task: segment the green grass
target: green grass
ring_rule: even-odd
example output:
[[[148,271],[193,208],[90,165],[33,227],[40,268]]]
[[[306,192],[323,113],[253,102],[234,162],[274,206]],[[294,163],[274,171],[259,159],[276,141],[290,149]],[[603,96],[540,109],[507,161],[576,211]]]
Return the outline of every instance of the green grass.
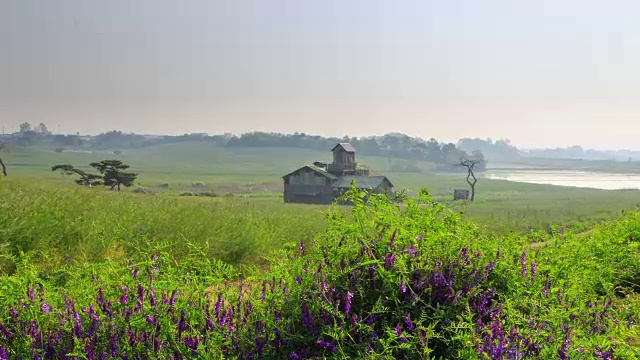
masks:
[[[566,321],[573,330],[570,353],[579,359],[578,348],[591,355],[601,349],[614,349],[620,359],[638,358],[639,330],[635,323],[640,315],[639,280],[640,215],[633,212],[584,234],[552,234],[552,229],[583,231],[596,223],[617,217],[640,204],[640,192],[594,190],[479,179],[476,203],[451,202],[452,189],[466,187],[463,176],[384,172],[387,159],[367,158],[361,159],[388,176],[397,187],[409,189],[413,196],[426,187],[434,200],[454,210],[452,214],[436,204],[397,206],[385,202],[336,208],[337,214],[325,216],[330,207],[282,203],[279,177],[302,164],[328,157],[325,153],[295,149],[226,149],[199,143],[176,144],[126,151],[121,158],[140,174],[140,186],[153,190],[151,194],[136,194],[130,189],[121,192],[75,186],[70,177],[52,173],[49,166],[59,163],[83,164],[108,158],[107,154],[56,153],[45,148],[15,148],[3,155],[11,175],[0,180],[0,322],[20,335],[7,343],[12,354],[26,354],[32,350],[27,324],[35,322],[45,331],[57,331],[73,337],[71,320],[61,329],[59,316],[66,316],[64,298],[71,295],[80,309],[95,301],[97,289],[102,289],[120,311],[112,318],[102,308],[101,347],[105,347],[112,330],[146,332],[148,311],[163,322],[164,345],[187,351],[185,334],[174,330],[183,310],[193,325],[202,328],[211,307],[204,302],[212,290],[223,292],[227,302],[256,309],[247,328],[235,322],[243,350],[254,348],[254,330],[265,321],[272,329],[280,320],[274,309],[284,314],[283,335],[290,349],[270,348],[271,358],[281,358],[322,338],[339,344],[341,356],[362,358],[368,350],[362,341],[352,341],[341,294],[325,304],[319,291],[324,284],[355,293],[352,310],[360,316],[374,313],[383,320],[367,328],[361,321],[357,331],[365,338],[374,327],[382,340],[370,342],[379,356],[417,358],[427,348],[447,358],[477,358],[477,345],[485,340],[476,329],[478,319],[485,318],[484,331],[494,331],[489,321],[501,323],[507,337],[511,328],[544,346],[541,358],[554,358],[567,336],[561,326]],[[434,296],[441,280],[419,274],[436,274],[452,258],[457,265],[455,291],[480,286],[460,302],[441,302]],[[176,309],[167,306],[135,310],[134,288],[149,292],[152,282],[159,299],[181,289]],[[491,301],[503,311],[494,319],[469,310],[467,304],[483,297],[490,288],[498,293]],[[408,343],[398,343],[394,324],[403,324],[408,310],[422,334],[406,332]],[[399,293],[403,283],[418,286],[421,279],[433,282],[414,302]],[[301,304],[306,303],[323,328],[323,335],[306,331]],[[224,351],[233,359],[233,349],[223,347],[227,327],[222,326],[207,346],[210,353]],[[35,283],[48,291],[21,308],[20,300]],[[185,197],[176,195],[184,191],[229,193],[233,196]],[[155,265],[148,261],[152,254],[159,254],[162,271],[156,280],[149,280]],[[260,292],[262,281],[271,282],[276,290],[263,301]],[[130,288],[130,305],[118,304],[124,284]],[[593,334],[592,313],[606,318],[597,325],[606,327]],[[119,341],[121,349],[132,352],[148,350],[131,347],[122,335]],[[324,324],[327,311],[341,320],[339,325]],[[474,255],[472,264],[458,258],[465,248]],[[369,268],[375,264],[377,286],[371,286]],[[44,314],[39,301],[47,301],[55,311]],[[143,269],[139,278],[132,278],[129,272],[131,266]],[[520,265],[522,250],[527,250],[525,276]],[[532,261],[538,265],[538,280],[531,279]],[[413,259],[408,248],[415,244],[420,261]],[[85,330],[90,327],[91,318],[82,312]],[[307,244],[305,255],[297,250],[299,241]],[[386,266],[390,253],[396,255],[394,266]],[[8,310],[14,306],[21,309],[17,319]],[[531,248],[526,243],[544,241],[542,246]],[[496,269],[490,276],[482,277],[487,267]],[[614,297],[612,308],[603,307],[608,298]],[[123,309],[128,306],[134,317],[130,320]],[[537,320],[536,329],[529,326],[530,318]],[[398,234],[392,246],[390,239],[396,229]],[[192,182],[203,182],[205,186],[194,188]],[[534,232],[531,236],[505,234]],[[387,236],[378,235],[383,226]]]
[[[139,186],[157,195],[177,195],[183,192],[211,192],[223,195],[230,193],[247,200],[259,201],[258,207],[267,207],[273,212],[286,214],[293,207],[281,204],[282,176],[304,164],[317,160],[330,160],[332,153],[313,150],[278,148],[227,148],[204,142],[187,142],[124,150],[122,156],[113,156],[108,150],[92,154],[67,152],[57,153],[47,147],[12,147],[2,155],[9,168],[10,179],[27,187],[43,182],[56,186],[65,186],[71,183],[73,178],[50,172],[50,167],[55,164],[64,163],[87,167],[90,162],[116,157],[131,165],[133,171],[139,172]],[[463,175],[389,172],[389,160],[381,157],[358,157],[357,161],[369,165],[373,172],[386,174],[397,188],[409,190],[414,196],[421,188],[427,188],[435,199],[463,212],[476,223],[495,233],[526,232],[537,230],[549,232],[553,225],[560,231],[585,229],[594,224],[620,216],[624,210],[635,209],[640,203],[640,191],[611,191],[530,184],[480,178],[477,187],[477,198],[474,204],[452,203],[453,188],[468,188]],[[300,206],[301,212],[318,207]],[[202,187],[193,187],[194,182],[203,183]],[[145,207],[143,200],[138,206]]]
[[[236,269],[205,255],[198,246],[181,245],[190,250],[179,262],[173,254],[184,255],[176,248],[167,249],[152,244],[129,256],[76,264],[62,263],[51,272],[42,271],[46,258],[15,254],[16,274],[0,274],[0,354],[4,358],[25,357],[60,358],[66,355],[80,358],[127,357],[240,359],[251,353],[265,359],[299,358],[432,359],[503,359],[507,353],[519,353],[518,359],[574,358],[579,359],[637,359],[640,355],[640,296],[640,213],[636,212],[582,234],[556,235],[542,246],[532,249],[525,238],[514,236],[487,236],[478,227],[421,193],[418,201],[411,199],[401,206],[376,196],[368,202],[356,200],[347,217],[339,207],[327,218],[325,230],[317,234],[312,244],[301,245],[296,241],[285,242],[282,251],[269,251],[269,267],[237,277]],[[14,224],[32,215],[34,223],[59,218],[67,233],[80,225],[58,211],[68,211],[76,203],[64,201],[65,209],[54,206],[60,198],[47,198],[53,189],[43,188],[45,201],[36,196],[33,184],[23,199],[35,202],[27,212],[15,215]],[[84,191],[73,195],[122,204],[132,200],[134,195]],[[10,194],[25,190],[9,182]],[[171,216],[186,210],[179,204]],[[194,199],[185,202],[192,206],[203,202]],[[38,204],[51,209],[40,214]],[[158,217],[155,223],[168,221]]]
[[[62,186],[49,184],[25,183],[19,180],[3,179],[0,190],[0,254],[9,255],[21,251],[54,257],[50,262],[54,267],[63,263],[93,261],[131,256],[148,247],[162,248],[172,253],[179,260],[187,256],[193,246],[205,255],[233,264],[246,264],[261,265],[264,254],[288,241],[306,240],[324,229],[323,207],[296,205],[285,206],[269,199],[217,198],[188,198],[165,195],[149,196],[130,193],[118,193],[100,189],[89,189],[67,184]]]

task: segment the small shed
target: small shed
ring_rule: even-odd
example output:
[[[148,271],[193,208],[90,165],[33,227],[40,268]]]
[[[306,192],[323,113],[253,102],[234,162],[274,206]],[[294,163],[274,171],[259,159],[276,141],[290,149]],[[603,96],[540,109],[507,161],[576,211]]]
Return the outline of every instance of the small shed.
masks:
[[[468,200],[469,198],[469,190],[463,189],[454,189],[454,201],[459,200]]]

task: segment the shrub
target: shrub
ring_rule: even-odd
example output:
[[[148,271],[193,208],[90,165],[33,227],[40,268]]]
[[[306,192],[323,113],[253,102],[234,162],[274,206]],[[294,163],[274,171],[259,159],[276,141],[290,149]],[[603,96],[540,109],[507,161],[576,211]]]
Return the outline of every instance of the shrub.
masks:
[[[37,272],[18,261],[21,276],[3,282],[8,296],[0,299],[0,354],[50,358],[69,356],[92,358],[114,357],[191,358],[369,358],[500,359],[637,358],[640,353],[628,339],[637,339],[638,331],[634,322],[640,310],[637,303],[612,298],[610,292],[602,296],[577,286],[583,277],[554,271],[559,262],[571,259],[569,253],[562,253],[563,258],[523,251],[518,238],[497,239],[484,237],[477,228],[432,200],[424,190],[417,200],[408,199],[402,206],[381,195],[369,196],[353,189],[347,195],[354,205],[349,217],[334,209],[327,212],[328,230],[309,243],[300,242],[272,255],[272,268],[267,272],[257,272],[239,283],[232,268],[203,256],[201,249],[187,245],[191,257],[177,267],[169,254],[161,253],[127,267],[109,262],[69,270],[63,291],[43,291],[55,280],[38,278]],[[618,254],[624,263],[636,266],[634,254]],[[611,234],[637,231],[638,226],[626,225]]]

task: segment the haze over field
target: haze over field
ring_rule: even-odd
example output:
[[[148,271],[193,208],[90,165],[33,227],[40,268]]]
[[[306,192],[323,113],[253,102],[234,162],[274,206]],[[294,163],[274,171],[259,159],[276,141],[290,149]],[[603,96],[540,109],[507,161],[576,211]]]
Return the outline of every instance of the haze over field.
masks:
[[[640,25],[634,17],[640,7],[633,1],[538,1],[534,2],[494,1],[407,1],[403,2],[339,1],[303,2],[293,1],[163,1],[4,0],[0,6],[0,123],[8,133],[24,121],[48,123],[53,131],[95,133],[116,129],[144,133],[179,134],[189,132],[297,131],[332,136],[381,134],[394,131],[452,142],[462,137],[510,138],[518,147],[551,147],[577,144],[591,148],[638,148],[640,108],[636,100],[640,92],[639,45]]]

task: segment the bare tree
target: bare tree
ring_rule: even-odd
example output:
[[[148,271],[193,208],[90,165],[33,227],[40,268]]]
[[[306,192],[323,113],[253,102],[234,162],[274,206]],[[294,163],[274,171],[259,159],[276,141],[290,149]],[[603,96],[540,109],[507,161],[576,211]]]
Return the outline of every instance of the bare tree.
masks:
[[[471,194],[470,201],[474,202],[475,196],[475,186],[477,182],[477,179],[474,174],[474,168],[476,164],[481,163],[481,160],[463,160],[461,157],[460,162],[457,166],[462,166],[467,168],[468,174],[466,180],[469,185],[470,185],[471,189]]]
[[[7,172],[6,167],[1,158],[0,159],[0,166],[2,170],[3,175],[6,176],[7,176]],[[0,150],[2,150],[5,146],[4,144],[0,144]]]

